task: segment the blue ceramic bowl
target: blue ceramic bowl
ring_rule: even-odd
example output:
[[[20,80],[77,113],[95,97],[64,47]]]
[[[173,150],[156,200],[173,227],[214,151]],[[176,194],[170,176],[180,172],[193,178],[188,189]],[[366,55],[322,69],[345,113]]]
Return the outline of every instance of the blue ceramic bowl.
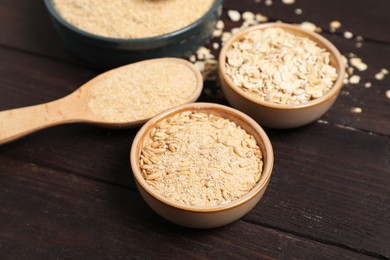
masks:
[[[52,0],[44,0],[45,4],[48,10],[54,25],[60,37],[67,48],[77,56],[86,62],[91,66],[99,68],[111,68],[138,61],[147,59],[163,57],[172,57],[187,58],[197,50],[197,48],[205,44],[211,37],[222,11],[222,6],[223,0],[216,0],[208,12],[198,20],[188,26],[176,31],[166,34],[153,37],[132,39],[121,39],[99,36],[79,29],[64,19],[57,11]]]

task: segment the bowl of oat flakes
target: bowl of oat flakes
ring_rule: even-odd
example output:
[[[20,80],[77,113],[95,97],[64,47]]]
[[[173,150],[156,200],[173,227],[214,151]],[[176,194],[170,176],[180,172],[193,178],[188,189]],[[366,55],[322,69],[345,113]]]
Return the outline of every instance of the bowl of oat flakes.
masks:
[[[219,59],[219,74],[222,88],[229,103],[234,107],[244,112],[253,118],[264,127],[277,128],[281,129],[299,127],[317,120],[327,112],[335,101],[342,87],[345,70],[341,55],[334,45],[317,33],[311,32],[294,25],[279,23],[267,23],[251,27],[233,36],[222,48]]]
[[[146,59],[165,57],[174,57],[187,58],[192,54],[211,37],[222,10],[223,0],[193,0],[190,5],[187,1],[178,0],[160,1],[144,0],[113,1],[101,0],[44,0],[55,28],[64,44],[71,52],[93,67],[104,68],[110,68]]]
[[[267,187],[273,168],[274,157],[271,143],[266,133],[253,119],[238,110],[222,105],[210,103],[194,103],[179,106],[166,111],[148,121],[139,131],[133,141],[130,153],[131,166],[136,183],[141,195],[150,207],[165,219],[182,226],[194,228],[213,228],[231,223],[239,219],[249,212],[259,202]]]

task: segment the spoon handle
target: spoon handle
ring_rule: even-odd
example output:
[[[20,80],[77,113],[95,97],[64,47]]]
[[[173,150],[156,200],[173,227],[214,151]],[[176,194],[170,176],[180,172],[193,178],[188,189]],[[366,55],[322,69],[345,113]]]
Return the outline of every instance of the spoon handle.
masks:
[[[29,134],[42,129],[61,124],[83,121],[80,117],[80,108],[77,103],[71,95],[70,95],[63,98],[50,102],[42,104],[26,107],[8,110],[0,112],[0,145],[12,141]]]

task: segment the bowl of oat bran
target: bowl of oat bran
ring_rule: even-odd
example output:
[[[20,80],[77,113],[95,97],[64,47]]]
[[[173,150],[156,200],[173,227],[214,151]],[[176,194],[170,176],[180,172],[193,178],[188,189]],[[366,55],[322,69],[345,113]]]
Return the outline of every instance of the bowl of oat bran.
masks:
[[[222,105],[210,103],[193,103],[179,106],[166,111],[148,121],[139,131],[133,141],[130,153],[131,166],[136,183],[141,195],[150,207],[162,217],[172,222],[182,226],[194,228],[212,228],[232,223],[247,214],[259,201],[263,195],[270,179],[274,160],[272,145],[266,133],[255,121],[245,114],[235,109]]]
[[[291,128],[303,126],[318,119],[330,109],[342,88],[345,70],[341,55],[334,45],[320,35],[306,30],[294,25],[279,23],[267,23],[251,27],[233,36],[222,48],[219,59],[219,74],[223,91],[229,103],[234,107],[249,115],[264,127],[277,128]]]
[[[223,0],[195,0],[190,2],[179,0],[157,1],[147,0],[143,1],[139,0],[119,1],[95,0],[44,0],[55,28],[64,44],[70,51],[91,66],[101,68],[110,68],[146,59],[165,57],[174,57],[187,58],[192,54],[211,37],[217,21],[221,13]]]

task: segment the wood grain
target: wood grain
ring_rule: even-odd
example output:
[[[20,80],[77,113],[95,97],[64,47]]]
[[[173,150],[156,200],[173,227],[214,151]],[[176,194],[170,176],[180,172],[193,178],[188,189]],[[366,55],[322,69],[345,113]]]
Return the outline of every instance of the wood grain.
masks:
[[[306,239],[255,224],[240,221],[223,228],[208,230],[197,230],[185,229],[166,222],[149,209],[137,192],[124,188],[98,182],[75,175],[44,168],[32,163],[20,165],[20,161],[10,159],[8,165],[0,165],[1,203],[0,223],[3,229],[0,235],[0,253],[3,257],[16,259],[59,258],[115,259],[132,257],[172,259],[177,257],[194,259],[205,258],[226,258],[243,259],[252,258],[271,259],[279,257],[287,252],[291,258],[309,258],[321,255],[325,258],[361,259],[358,253]],[[27,177],[25,171],[31,173]]]

